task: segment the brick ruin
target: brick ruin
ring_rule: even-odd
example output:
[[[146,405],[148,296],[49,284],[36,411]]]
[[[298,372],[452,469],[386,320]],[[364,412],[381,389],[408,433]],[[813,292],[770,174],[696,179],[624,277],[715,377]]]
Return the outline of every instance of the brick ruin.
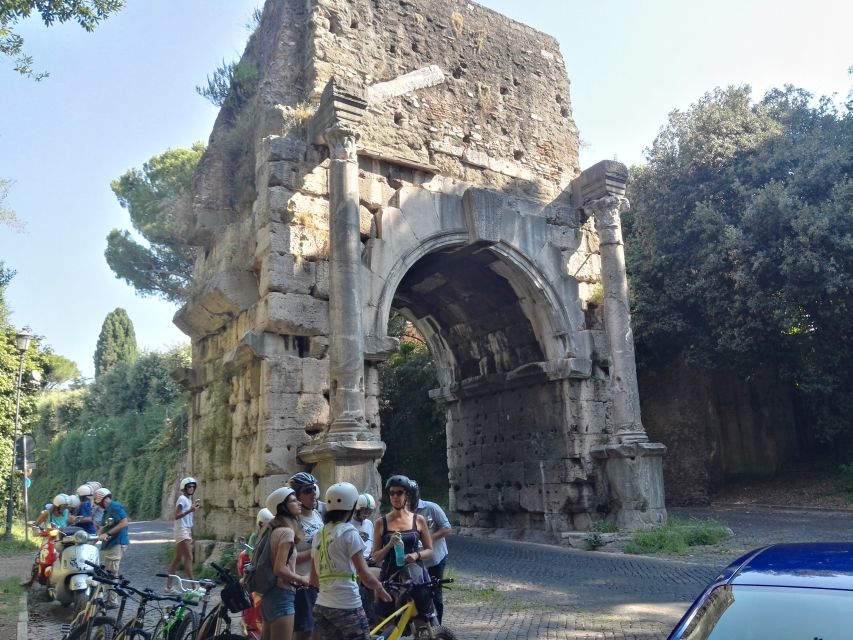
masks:
[[[607,161],[580,172],[567,74],[555,39],[470,2],[448,0],[269,0],[241,61],[241,78],[220,112],[195,178],[193,199],[182,211],[188,239],[203,249],[194,270],[194,293],[174,321],[193,341],[193,365],[182,376],[192,393],[189,470],[200,480],[206,507],[199,519],[206,536],[227,537],[247,530],[266,495],[298,470],[311,469],[324,485],[344,479],[381,496],[376,466],[384,451],[379,426],[377,366],[399,346],[386,332],[391,309],[399,311],[424,335],[437,365],[440,388],[428,391],[447,417],[450,506],[464,526],[550,534],[588,530],[594,521],[607,517],[625,529],[664,521],[661,445],[648,442],[640,418],[619,218],[624,206],[625,166]]]

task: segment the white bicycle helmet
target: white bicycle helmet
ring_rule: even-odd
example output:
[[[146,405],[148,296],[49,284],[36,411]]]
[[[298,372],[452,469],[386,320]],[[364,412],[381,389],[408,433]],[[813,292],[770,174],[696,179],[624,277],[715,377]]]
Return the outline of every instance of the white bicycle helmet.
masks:
[[[184,491],[187,486],[191,484],[192,485],[197,486],[197,481],[192,477],[184,477],[180,482],[180,491]]]
[[[76,494],[81,498],[85,496],[92,496],[94,492],[93,488],[88,484],[83,484],[76,489]]]
[[[59,493],[53,498],[52,503],[55,507],[67,507],[69,502],[69,496],[63,493]]]
[[[96,490],[94,494],[94,500],[95,504],[100,504],[105,497],[111,496],[111,491],[107,488],[102,487]]]
[[[266,499],[266,507],[273,514],[273,518],[278,512],[278,507],[285,502],[288,497],[296,492],[290,487],[282,487],[272,492]]]
[[[77,495],[69,494],[68,497],[68,501],[67,506],[71,509],[76,509],[80,507],[81,501]]]
[[[341,511],[350,511],[355,507],[359,497],[359,493],[355,486],[347,482],[340,482],[331,485],[327,490],[325,496],[325,500],[327,504],[327,510],[332,511],[338,510]]]
[[[258,527],[260,527],[268,523],[274,518],[274,514],[269,509],[265,507],[258,511],[257,515],[256,520]]]
[[[370,494],[364,493],[359,495],[356,505],[358,509],[368,509],[372,510],[376,508],[376,502],[374,498]]]

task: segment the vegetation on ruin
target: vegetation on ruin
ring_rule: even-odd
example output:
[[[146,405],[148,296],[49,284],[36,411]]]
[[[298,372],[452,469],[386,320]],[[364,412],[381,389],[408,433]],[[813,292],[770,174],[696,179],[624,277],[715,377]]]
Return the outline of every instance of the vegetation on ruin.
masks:
[[[749,87],[731,87],[710,92],[686,111],[674,111],[647,154],[647,165],[632,168],[628,195],[633,207],[624,217],[627,262],[632,290],[633,318],[639,368],[651,371],[673,360],[711,369],[730,371],[745,379],[760,371],[771,371],[793,388],[800,415],[807,416],[814,435],[845,461],[853,450],[853,433],[849,420],[853,406],[853,180],[853,96],[841,108],[825,97],[817,100],[805,91],[788,86],[768,92],[763,99],[753,102]]]
[[[144,163],[142,169],[132,168],[110,184],[121,206],[128,210],[134,230],[141,236],[144,242],[139,242],[129,230],[112,229],[107,238],[106,261],[117,277],[124,280],[143,296],[156,296],[174,302],[182,302],[186,297],[197,249],[186,243],[186,232],[180,214],[181,208],[187,204],[191,190],[194,171],[205,149],[203,143],[197,142],[189,149],[170,149]]]
[[[238,110],[253,97],[257,89],[259,74],[257,67],[251,62],[242,60],[237,62],[227,63],[223,60],[213,73],[207,77],[206,85],[196,87],[196,92],[217,107],[221,108],[230,101],[229,107],[234,111]]]

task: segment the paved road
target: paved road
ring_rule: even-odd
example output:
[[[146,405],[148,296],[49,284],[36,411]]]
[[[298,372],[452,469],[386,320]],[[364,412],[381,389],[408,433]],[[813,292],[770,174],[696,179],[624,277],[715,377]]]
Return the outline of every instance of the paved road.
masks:
[[[650,558],[599,552],[588,552],[536,544],[455,536],[450,537],[450,574],[456,578],[454,589],[446,594],[445,624],[456,632],[460,640],[644,639],[664,638],[691,601],[716,573],[743,550],[774,541],[813,540],[853,540],[853,512],[837,512],[730,507],[696,509],[675,509],[670,512],[683,517],[715,517],[732,528],[737,535],[726,546],[705,551],[701,556],[681,558]],[[138,586],[162,587],[162,580],[152,576],[165,565],[165,547],[170,538],[170,522],[142,522],[132,524],[132,546],[122,565],[123,572]],[[58,637],[58,625],[67,619],[67,610],[54,603],[31,606],[29,639],[36,640]]]

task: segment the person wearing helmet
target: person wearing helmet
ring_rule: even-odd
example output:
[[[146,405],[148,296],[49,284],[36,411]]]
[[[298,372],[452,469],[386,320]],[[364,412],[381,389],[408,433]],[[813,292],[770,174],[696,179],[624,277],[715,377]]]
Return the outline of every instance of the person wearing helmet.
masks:
[[[316,533],[323,525],[323,519],[319,509],[319,488],[316,478],[308,472],[298,472],[289,479],[288,484],[295,492],[301,508],[299,522],[304,532],[304,538],[296,544],[296,567],[297,573],[308,578],[311,568],[311,544]],[[294,637],[298,640],[310,640],[314,626],[313,611],[317,596],[317,590],[313,585],[308,588],[297,591],[296,598],[296,611],[294,625]]]
[[[256,519],[256,528],[249,537],[247,544],[251,547],[254,548],[264,528],[274,517],[274,515],[268,508],[264,507],[257,512]]]
[[[363,493],[359,495],[354,515],[352,519],[352,524],[354,525],[365,545],[364,555],[369,565],[373,547],[373,534],[374,530],[372,518],[376,505],[376,500],[369,494]]]
[[[74,524],[86,530],[91,535],[97,534],[97,529],[94,523],[92,497],[94,492],[90,485],[84,484],[76,488],[76,494],[79,498],[80,504],[76,512],[74,519]]]
[[[275,516],[264,529],[261,536],[269,536],[270,556],[277,579],[276,586],[262,595],[260,607],[264,623],[263,638],[289,640],[293,635],[296,608],[295,604],[297,589],[308,587],[308,578],[298,573],[295,549],[304,536],[298,519],[302,508],[294,490],[290,487],[281,487],[270,494],[266,500],[267,509]]]
[[[451,525],[444,510],[437,503],[421,499],[418,483],[412,479],[410,494],[410,509],[424,518],[430,531],[433,543],[433,557],[424,563],[430,578],[439,580],[443,579],[448,552],[446,538],[452,531]],[[443,617],[443,597],[442,588],[440,582],[432,590],[432,599],[438,622],[440,625]]]
[[[103,507],[94,503],[94,492],[101,488],[102,484],[97,481],[87,481],[85,484],[92,490],[92,520],[96,529],[101,527],[103,523],[103,515],[104,511]]]
[[[61,493],[55,496],[49,506],[45,505],[45,509],[33,523],[34,528],[44,524],[51,528],[66,528],[69,524],[70,512],[68,508],[68,495]]]
[[[197,481],[191,477],[185,477],[180,482],[180,489],[181,493],[177,499],[174,518],[174,535],[175,545],[173,557],[168,567],[167,574],[175,574],[179,564],[182,564],[186,575],[189,579],[193,579],[193,560],[192,529],[194,522],[194,513],[201,506],[198,499],[193,500],[193,496],[197,487]],[[183,593],[179,590],[173,590],[170,578],[166,578],[166,593]]]
[[[370,624],[362,605],[362,601],[358,586],[358,579],[375,593],[376,597],[383,602],[391,602],[391,597],[376,577],[369,571],[364,554],[364,544],[357,530],[350,521],[356,509],[359,497],[357,488],[348,482],[339,482],[330,486],[325,495],[327,508],[322,529],[315,535],[312,545],[311,583],[320,588],[314,611],[315,629],[319,638],[370,639]]]
[[[108,488],[102,487],[94,491],[94,504],[104,507],[104,516],[103,523],[98,536],[102,543],[100,556],[107,569],[118,576],[121,560],[129,544],[129,535],[128,530],[129,520],[124,506],[112,496],[111,492]],[[107,608],[116,608],[117,594],[111,589],[108,594]]]
[[[408,477],[401,475],[394,475],[387,480],[385,487],[392,509],[391,513],[377,520],[375,524],[373,556],[374,561],[381,564],[380,579],[384,581],[394,574],[402,572],[406,578],[416,585],[425,585],[430,581],[423,563],[432,558],[433,553],[431,536],[425,519],[409,510],[409,502],[411,494],[411,482]],[[413,593],[419,613],[425,615],[427,609],[431,609],[431,596],[416,589]],[[397,564],[395,545],[403,548],[402,566]],[[384,609],[379,607],[378,615],[382,616]]]

